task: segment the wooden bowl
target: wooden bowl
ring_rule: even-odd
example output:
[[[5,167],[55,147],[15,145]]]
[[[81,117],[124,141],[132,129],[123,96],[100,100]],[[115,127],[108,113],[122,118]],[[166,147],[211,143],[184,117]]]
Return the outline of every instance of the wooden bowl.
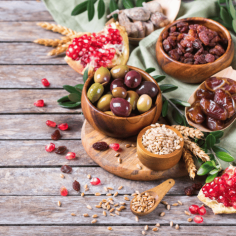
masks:
[[[230,34],[228,30],[224,26],[217,22],[213,20],[208,19],[199,17],[194,17],[188,18],[178,20],[169,25],[163,30],[158,39],[156,45],[156,55],[158,64],[160,65],[164,72],[173,77],[183,82],[190,83],[199,83],[221,70],[222,70],[230,65],[233,59],[234,55],[234,45]],[[222,38],[227,38],[228,42],[228,46],[225,53],[215,61],[211,63],[196,65],[185,64],[178,61],[174,60],[166,54],[163,48],[162,41],[163,41],[162,36],[164,32],[169,30],[170,27],[177,24],[177,23],[182,21],[186,21],[191,24],[200,24],[205,26],[212,30],[216,31]]]
[[[174,166],[178,163],[182,155],[183,148],[184,144],[184,141],[181,141],[180,144],[181,148],[169,154],[161,155],[154,154],[145,149],[142,143],[142,137],[147,130],[153,127],[149,126],[140,131],[138,135],[137,140],[137,151],[138,157],[142,164],[151,169],[157,171],[161,171],[169,169]],[[183,137],[180,132],[171,126],[166,125],[166,127],[172,130],[181,138],[183,138]]]
[[[138,71],[142,76],[143,80],[150,81],[156,84],[159,90],[154,106],[148,111],[140,115],[135,116],[131,117],[124,117],[112,116],[100,111],[91,103],[87,97],[87,93],[88,89],[93,82],[93,74],[88,78],[83,88],[81,100],[81,104],[83,113],[85,117],[90,124],[93,128],[108,136],[118,138],[126,138],[132,136],[137,135],[141,129],[151,124],[156,123],[160,116],[162,108],[162,96],[160,88],[156,81],[147,73],[140,69],[135,67],[129,66],[130,69]]]

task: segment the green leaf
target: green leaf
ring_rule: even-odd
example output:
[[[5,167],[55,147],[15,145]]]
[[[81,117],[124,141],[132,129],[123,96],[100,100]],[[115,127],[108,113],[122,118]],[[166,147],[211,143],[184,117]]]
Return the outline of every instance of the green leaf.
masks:
[[[173,110],[172,114],[173,116],[174,121],[180,125],[183,123],[183,117],[177,110]]]
[[[82,93],[82,92],[84,85],[85,84],[78,84],[74,86],[77,91],[81,93]]]
[[[221,138],[224,134],[224,132],[222,131],[214,131],[209,134],[211,134],[217,139]]]
[[[58,102],[62,102],[69,101],[69,100],[68,96],[65,96],[61,97],[61,98],[56,101]]]
[[[225,152],[230,154],[230,152],[223,148],[218,146],[213,146],[212,148],[214,152]]]
[[[209,134],[206,138],[206,142],[208,150],[209,149],[213,147],[215,145],[216,139],[212,134]]]
[[[98,19],[100,19],[104,16],[105,12],[105,4],[103,0],[99,0],[97,8],[98,14]]]
[[[93,19],[95,11],[94,4],[92,0],[88,0],[87,6],[88,14],[88,20],[91,21]]]
[[[150,68],[152,67],[148,68],[145,70],[145,72],[150,73],[154,72],[156,69],[154,68]]]
[[[232,0],[230,0],[228,1],[229,9],[230,13],[233,19],[236,20],[236,11],[233,4]]]
[[[224,152],[217,152],[215,153],[218,158],[226,162],[230,162],[234,161],[234,157],[229,154],[230,153]]]
[[[130,0],[122,0],[123,6],[127,9],[134,8],[133,2]]]
[[[162,93],[165,93],[173,91],[177,89],[178,89],[178,87],[174,85],[168,84],[162,84],[164,85],[160,85],[160,90],[161,88]]]
[[[181,100],[172,98],[173,99],[168,99],[171,101],[175,104],[181,105],[185,107],[189,107],[192,105],[187,102],[185,102]]]
[[[162,110],[162,116],[165,117],[166,117],[166,116],[168,112],[168,102],[166,99],[163,103]]]
[[[89,1],[85,1],[79,4],[72,10],[71,15],[74,16],[82,13],[86,11],[87,9],[87,2]]]
[[[162,75],[156,75],[152,77],[154,78],[152,79],[155,79],[157,83],[158,83],[165,79],[166,76]]]
[[[217,176],[218,174],[217,172],[216,174],[210,175],[207,177],[205,182],[208,183],[212,182]]]
[[[145,0],[137,0],[136,5],[136,7],[143,7],[142,3],[147,1]]]
[[[78,93],[78,92],[73,86],[67,85],[63,85],[63,87],[67,92],[72,93]]]
[[[110,12],[112,12],[118,9],[118,7],[115,1],[116,0],[110,0],[109,8]],[[117,20],[118,14],[114,14],[113,17],[116,21]]]
[[[88,77],[88,68],[84,71],[83,78],[84,83],[87,81]]]
[[[201,176],[204,175],[208,174],[213,168],[214,168],[212,163],[213,162],[209,161],[207,162],[206,162],[203,164],[201,166],[198,170],[197,174]]]
[[[232,26],[235,33],[236,31],[236,19],[235,19],[232,21]]]
[[[68,95],[69,100],[73,102],[80,102],[81,100],[81,93],[80,95],[77,93],[72,93]]]
[[[60,106],[64,108],[75,108],[80,107],[81,103],[82,102],[75,102],[77,103],[71,102],[66,102],[68,103],[64,102],[66,103],[59,103]]]
[[[219,169],[214,169],[208,173],[211,175],[213,175],[219,172]]]
[[[222,19],[225,23],[230,25],[232,22],[232,18],[229,13],[225,7],[221,6],[220,9],[220,15]]]
[[[210,160],[214,160],[215,158],[213,154],[208,154],[208,155],[210,158]]]

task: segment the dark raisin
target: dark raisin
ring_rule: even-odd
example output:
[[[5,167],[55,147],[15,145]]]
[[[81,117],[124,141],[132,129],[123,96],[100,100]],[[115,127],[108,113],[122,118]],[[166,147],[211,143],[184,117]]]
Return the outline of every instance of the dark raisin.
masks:
[[[59,130],[55,130],[51,135],[51,139],[53,140],[57,140],[61,138],[61,135]]]
[[[192,196],[194,193],[194,191],[192,187],[186,187],[184,190],[186,195],[188,196]]]
[[[55,149],[55,153],[58,154],[63,154],[67,149],[67,147],[65,146],[59,146],[59,147]]]
[[[202,183],[194,183],[192,186],[192,188],[196,190],[200,190],[202,187]]]
[[[80,191],[80,183],[79,182],[75,180],[72,185],[73,189],[76,191]]]
[[[63,173],[67,173],[68,174],[72,172],[72,167],[71,167],[67,165],[63,165],[61,168],[61,170]]]
[[[94,143],[92,147],[96,150],[103,151],[107,150],[109,147],[109,145],[105,142],[97,142],[95,143]]]

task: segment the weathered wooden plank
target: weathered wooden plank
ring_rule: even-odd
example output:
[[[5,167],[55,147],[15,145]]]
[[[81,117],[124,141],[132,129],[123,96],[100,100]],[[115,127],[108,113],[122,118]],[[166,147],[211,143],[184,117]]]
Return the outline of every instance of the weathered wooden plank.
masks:
[[[0,68],[0,88],[43,88],[41,81],[42,78],[47,78],[50,83],[50,88],[62,88],[62,86],[66,84],[74,86],[75,85],[83,82],[82,76],[76,72],[67,65],[2,65]]]
[[[0,21],[49,21],[53,20],[52,16],[50,14],[47,10],[43,2],[35,1],[0,1],[0,6],[1,12],[0,17]]]
[[[0,43],[0,48],[1,52],[0,59],[0,64],[53,64],[67,64],[64,59],[65,55],[66,54],[64,54],[57,56],[47,56],[47,54],[51,49],[51,48],[40,45],[33,43]]]
[[[51,134],[55,129],[49,127],[44,123],[48,120],[54,120],[57,124],[64,123],[68,123],[70,129],[66,131],[61,131],[61,135],[62,135],[61,139],[80,139],[80,133],[82,125],[84,119],[83,115],[74,114],[60,115],[46,115],[40,114],[42,115],[1,115],[0,118],[1,129],[0,130],[0,139],[16,139],[14,140],[21,139],[51,139]],[[41,109],[39,106],[38,108],[40,111]],[[54,142],[57,143],[57,141]]]
[[[78,236],[78,231],[80,235],[87,235],[102,236],[106,235],[113,236],[127,235],[132,236],[143,235],[140,233],[144,230],[144,226],[113,226],[111,223],[112,231],[108,231],[107,226],[44,226],[0,226],[0,234],[4,235],[17,236],[30,236],[35,235],[54,236],[63,235]],[[236,227],[234,226],[187,226],[180,226],[179,232],[173,227],[161,225],[157,233],[151,230],[155,227],[153,226],[149,226],[149,230],[145,232],[148,235],[166,235],[164,236],[182,235],[187,236],[192,235],[196,236],[197,235],[205,236],[211,234],[217,236],[221,236],[226,233],[229,236],[235,236]]]
[[[45,88],[40,90],[23,90],[25,89],[17,90],[11,90],[5,89],[0,91],[3,99],[1,100],[0,113],[56,113],[81,113],[82,109],[81,108],[71,109],[67,109],[63,108],[58,105],[57,100],[63,96],[70,94],[63,89],[59,90],[54,90]],[[45,103],[45,106],[39,109],[38,107],[34,106],[34,102],[40,99],[43,99]]]
[[[24,224],[53,224],[57,225],[66,224],[74,224],[78,225],[85,224],[91,224],[92,216],[94,214],[98,214],[97,223],[93,225],[109,224],[116,225],[125,225],[154,224],[158,223],[168,225],[171,220],[176,224],[193,225],[197,226],[195,222],[189,222],[186,220],[190,217],[184,214],[184,212],[192,203],[200,204],[196,197],[178,196],[166,196],[164,199],[171,204],[177,202],[177,200],[181,200],[185,205],[173,207],[172,206],[170,211],[166,210],[164,205],[160,204],[153,212],[146,216],[140,218],[139,222],[136,222],[134,216],[131,212],[128,204],[126,210],[122,211],[119,216],[111,216],[109,215],[106,217],[102,215],[102,208],[94,208],[105,196],[87,196],[83,197],[77,196],[70,196],[66,197],[58,196],[1,196],[0,201],[1,213],[0,224],[7,224],[11,225]],[[210,209],[207,209],[207,214],[204,218],[204,222],[200,225],[236,225],[234,214],[228,215],[219,215],[215,216]],[[118,196],[114,201],[114,203],[124,201],[123,196]],[[83,217],[82,213],[88,213],[91,217]],[[165,211],[165,216],[160,218],[159,214]],[[61,207],[56,206],[58,201],[61,201],[62,205]],[[92,206],[92,210],[86,209],[88,204]],[[77,216],[71,216],[71,213],[75,213]],[[24,183],[26,186],[27,182]]]
[[[61,164],[73,165],[74,160],[70,161],[65,159],[65,155],[61,156],[58,156],[58,167],[52,168],[6,168],[0,169],[0,195],[29,195],[52,196],[60,196],[59,190],[61,186],[65,186],[68,190],[70,196],[78,196],[77,192],[72,189],[72,182],[76,179],[81,185],[81,192],[84,192],[84,185],[88,184],[90,190],[85,192],[86,195],[94,194],[98,192],[105,195],[107,193],[104,189],[104,186],[114,188],[111,193],[119,192],[119,194],[132,194],[137,190],[141,192],[154,187],[163,182],[163,180],[153,181],[135,181],[123,179],[108,172],[99,167],[73,167],[72,174],[65,174],[64,180],[60,176],[61,172],[60,170]],[[184,188],[193,184],[193,181],[186,177],[178,178],[177,177],[175,186],[167,193],[173,195],[184,195]],[[98,177],[101,181],[101,185],[96,186],[92,186],[87,176],[89,174],[93,177]],[[44,152],[45,156],[50,156],[50,153],[46,153]],[[77,153],[78,159],[81,159],[80,154]],[[118,190],[119,186],[123,186],[122,190]],[[34,156],[32,154],[32,161],[34,160]],[[25,187],[21,187],[23,183]],[[44,165],[47,165],[46,161]]]

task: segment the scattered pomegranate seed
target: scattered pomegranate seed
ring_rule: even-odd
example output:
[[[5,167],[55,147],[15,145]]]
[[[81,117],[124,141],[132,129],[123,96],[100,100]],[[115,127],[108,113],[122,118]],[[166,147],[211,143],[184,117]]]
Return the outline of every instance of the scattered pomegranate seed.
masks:
[[[199,207],[196,205],[192,205],[189,207],[189,211],[193,214],[198,214]]]
[[[66,159],[70,160],[75,158],[76,156],[77,155],[73,152],[68,152],[66,156]]]
[[[100,179],[95,177],[96,178],[92,178],[90,182],[92,185],[99,185],[101,183]]]
[[[68,194],[68,190],[63,186],[62,188],[61,186],[60,192],[61,196],[67,196]]]
[[[63,131],[68,129],[68,124],[66,123],[61,123],[63,124],[59,124],[58,127],[60,130],[64,130]]]
[[[48,120],[47,119],[46,124],[47,126],[55,128],[53,127],[56,127],[56,122],[55,122]]]
[[[198,224],[202,223],[203,222],[203,218],[202,217],[197,215],[197,216],[194,217],[194,222]]]
[[[114,144],[110,144],[109,147],[116,151],[118,151],[120,149],[120,145],[117,143],[112,143]]]
[[[43,85],[43,86],[47,87],[51,85],[50,84],[49,81],[45,78],[44,77],[41,81]]]
[[[37,100],[34,104],[34,106],[39,107],[43,107],[44,105],[44,100]]]
[[[198,213],[201,215],[205,215],[206,214],[206,210],[204,206],[202,206],[198,209]]]
[[[51,152],[54,151],[55,147],[55,144],[51,143],[47,145],[46,145],[45,149],[47,152]]]

